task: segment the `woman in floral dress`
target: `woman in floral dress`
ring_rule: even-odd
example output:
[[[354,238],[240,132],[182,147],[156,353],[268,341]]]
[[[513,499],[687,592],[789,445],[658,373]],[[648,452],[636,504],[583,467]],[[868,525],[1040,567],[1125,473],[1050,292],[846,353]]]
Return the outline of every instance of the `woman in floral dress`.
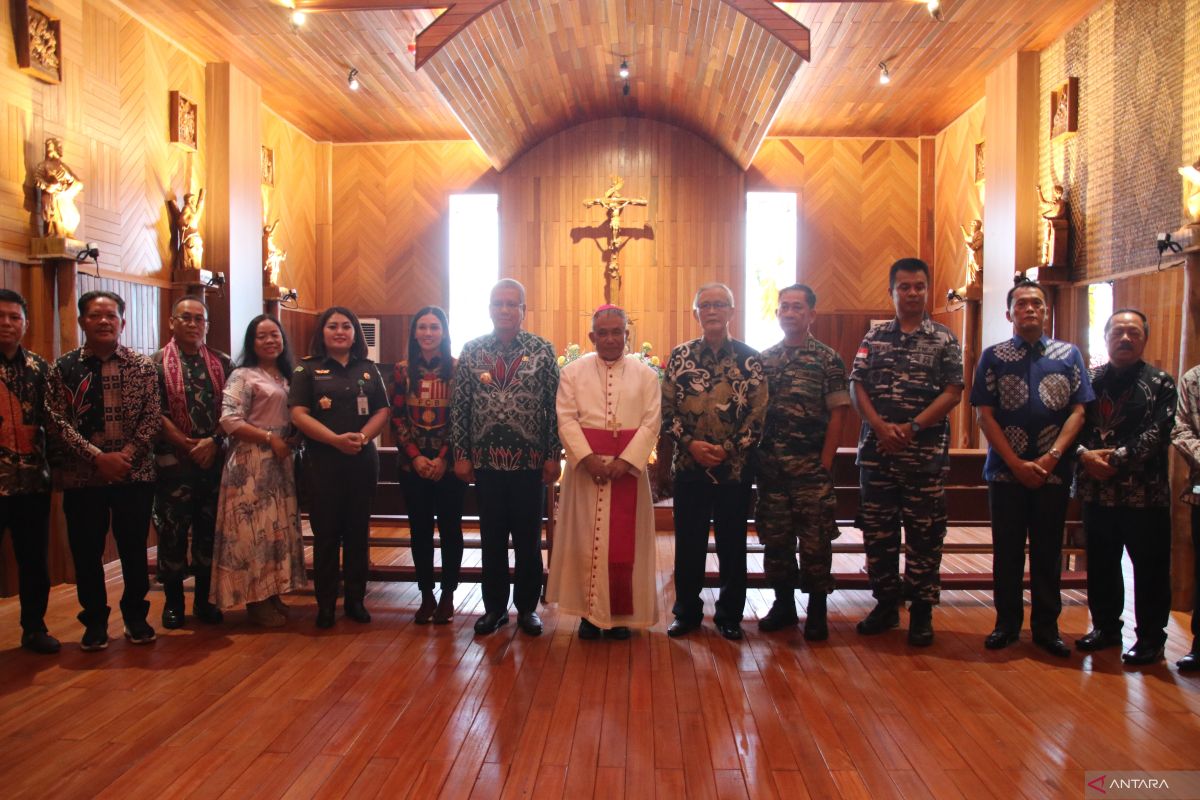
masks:
[[[288,393],[293,361],[284,332],[275,318],[261,315],[252,320],[246,332],[241,362],[225,385],[221,425],[232,440],[222,477],[214,549],[214,601],[222,610],[245,603],[250,621],[270,628],[285,624],[288,609],[279,596],[307,585],[289,428]]]

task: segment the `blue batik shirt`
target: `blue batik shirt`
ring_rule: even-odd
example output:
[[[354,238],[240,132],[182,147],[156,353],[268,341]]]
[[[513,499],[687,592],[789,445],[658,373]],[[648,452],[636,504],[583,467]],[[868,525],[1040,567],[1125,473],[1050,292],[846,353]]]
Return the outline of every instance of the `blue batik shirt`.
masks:
[[[1048,452],[1056,440],[1074,405],[1092,402],[1094,394],[1081,353],[1075,345],[1043,336],[1032,345],[1018,336],[987,348],[982,355],[976,370],[970,401],[973,406],[989,406],[1007,441],[1019,458],[1032,461]],[[983,474],[987,481],[1013,482],[1014,476],[995,449],[989,446]],[[1047,483],[1070,484],[1075,460],[1072,448],[1067,448]]]

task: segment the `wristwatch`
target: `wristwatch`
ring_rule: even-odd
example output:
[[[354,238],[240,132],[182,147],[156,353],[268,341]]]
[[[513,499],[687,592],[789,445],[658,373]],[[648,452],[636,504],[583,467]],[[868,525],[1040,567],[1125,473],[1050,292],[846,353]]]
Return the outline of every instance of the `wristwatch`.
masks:
[[[1083,444],[1077,445],[1074,452],[1075,452],[1076,457],[1082,457],[1084,453],[1088,452],[1087,448]]]
[[[918,434],[922,428],[921,424],[914,419],[909,422],[909,424],[913,434]]]
[[[1046,452],[1057,460],[1061,460],[1063,455],[1062,451],[1056,447],[1052,447]]]

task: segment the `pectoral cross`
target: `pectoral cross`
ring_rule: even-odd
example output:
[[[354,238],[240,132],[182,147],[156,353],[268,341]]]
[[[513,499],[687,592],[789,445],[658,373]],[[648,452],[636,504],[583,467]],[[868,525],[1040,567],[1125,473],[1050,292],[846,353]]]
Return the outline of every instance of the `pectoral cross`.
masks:
[[[613,414],[607,422],[606,427],[607,428],[612,431],[612,438],[617,439],[620,428],[620,424]]]

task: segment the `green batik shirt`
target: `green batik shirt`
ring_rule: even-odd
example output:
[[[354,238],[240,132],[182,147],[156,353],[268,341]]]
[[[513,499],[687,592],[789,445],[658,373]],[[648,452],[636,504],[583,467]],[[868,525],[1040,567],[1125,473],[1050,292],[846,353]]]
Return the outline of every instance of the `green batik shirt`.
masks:
[[[676,442],[671,470],[676,480],[694,480],[722,483],[748,482],[752,479],[749,457],[760,437],[767,404],[768,389],[757,351],[740,341],[727,339],[715,353],[699,338],[675,347],[668,361],[662,386],[663,432]],[[697,464],[687,447],[695,440],[721,445],[728,455],[719,465],[707,469]]]
[[[798,479],[810,474],[816,479],[824,480],[826,476],[820,461],[832,410],[850,404],[847,376],[843,360],[833,349],[810,335],[802,344],[792,347],[780,343],[764,350],[759,358],[770,390],[762,439],[758,448],[758,466],[761,474]]]

